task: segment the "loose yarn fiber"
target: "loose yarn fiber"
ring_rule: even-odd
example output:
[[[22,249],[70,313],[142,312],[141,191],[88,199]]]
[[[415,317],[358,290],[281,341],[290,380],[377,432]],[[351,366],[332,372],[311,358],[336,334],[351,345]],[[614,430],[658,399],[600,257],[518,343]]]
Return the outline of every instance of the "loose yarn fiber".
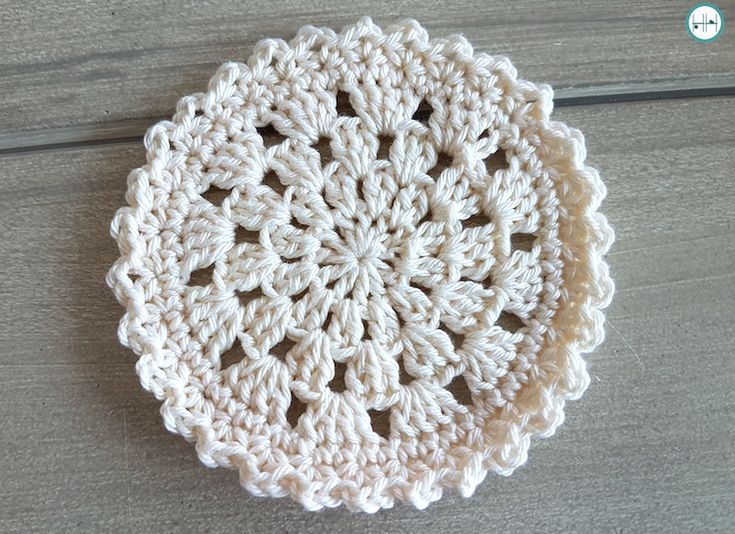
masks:
[[[238,469],[242,485],[255,496],[289,496],[311,510],[341,505],[369,512],[392,506],[396,499],[424,508],[451,487],[469,496],[489,471],[507,475],[526,461],[531,436],[550,436],[563,421],[565,400],[579,398],[590,382],[583,355],[603,341],[603,310],[614,289],[603,259],[614,234],[598,208],[606,192],[597,172],[586,164],[582,133],[550,119],[552,88],[520,80],[508,59],[475,52],[462,36],[432,40],[415,20],[382,30],[366,18],[340,32],[306,26],[289,42],[271,39],[259,42],[247,63],[226,63],[211,79],[207,92],[182,98],[172,119],[153,126],[144,137],[148,163],[128,175],[127,203],[114,217],[111,230],[122,254],[108,273],[107,283],[126,310],[119,327],[119,341],[140,356],[136,367],[142,386],[163,402],[161,412],[166,428],[193,442],[203,464]]]

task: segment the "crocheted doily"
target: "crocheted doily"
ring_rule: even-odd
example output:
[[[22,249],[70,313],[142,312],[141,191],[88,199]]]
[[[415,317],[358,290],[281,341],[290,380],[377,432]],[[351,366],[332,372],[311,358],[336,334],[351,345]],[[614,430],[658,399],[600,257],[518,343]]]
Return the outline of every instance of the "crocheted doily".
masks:
[[[242,485],[255,495],[290,496],[311,510],[343,504],[366,512],[392,506],[396,498],[424,507],[452,487],[469,496],[488,470],[507,475],[526,460],[531,435],[549,436],[563,420],[564,401],[579,397],[590,382],[582,355],[603,340],[603,309],[614,290],[603,257],[614,237],[604,217],[596,211],[606,191],[595,170],[584,165],[584,141],[580,132],[550,120],[552,89],[520,80],[508,59],[475,53],[464,38],[430,39],[415,20],[382,30],[366,18],[340,32],[304,26],[292,41],[262,40],[247,63],[225,63],[210,81],[207,92],[180,99],[173,119],[153,126],[146,134],[147,164],[129,174],[127,206],[116,213],[111,228],[122,254],[109,272],[108,283],[126,310],[119,327],[119,339],[139,356],[137,371],[143,386],[161,400],[164,426],[192,441],[203,464],[238,469]]]

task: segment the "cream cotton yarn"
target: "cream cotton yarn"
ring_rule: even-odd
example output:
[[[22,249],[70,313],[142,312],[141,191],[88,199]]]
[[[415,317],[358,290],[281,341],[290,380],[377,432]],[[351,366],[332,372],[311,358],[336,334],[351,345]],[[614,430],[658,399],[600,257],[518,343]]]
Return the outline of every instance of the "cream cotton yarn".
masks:
[[[370,512],[402,500],[421,508],[440,498],[445,487],[469,496],[489,471],[506,475],[525,462],[531,436],[550,436],[563,420],[565,400],[578,398],[590,382],[582,355],[603,341],[603,310],[614,289],[603,257],[614,237],[598,207],[606,191],[595,170],[587,166],[581,132],[551,120],[552,89],[520,80],[508,59],[475,52],[464,38],[431,39],[418,23],[409,20],[383,31],[366,18],[340,32],[304,26],[290,43],[271,39],[259,42],[247,63],[227,63],[212,77],[207,92],[182,98],[172,119],[153,126],[145,137],[147,164],[129,174],[127,203],[114,217],[111,230],[122,254],[108,274],[108,283],[126,310],[119,327],[119,340],[138,354],[137,372],[143,386],[161,401],[165,427],[193,442],[203,464],[238,469],[242,485],[254,495],[289,496],[311,510],[341,505]]]

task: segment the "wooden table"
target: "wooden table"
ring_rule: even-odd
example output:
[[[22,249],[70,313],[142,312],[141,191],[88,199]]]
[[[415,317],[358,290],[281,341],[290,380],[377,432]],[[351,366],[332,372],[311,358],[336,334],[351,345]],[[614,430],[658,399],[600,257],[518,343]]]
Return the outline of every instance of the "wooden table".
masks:
[[[0,531],[153,531],[169,530],[270,532],[383,531],[420,532],[699,532],[732,530],[735,515],[735,26],[713,43],[696,43],[685,32],[684,19],[692,3],[678,1],[567,3],[405,0],[390,3],[326,1],[160,3],[132,0],[114,8],[107,2],[4,1],[0,2],[0,392]],[[568,405],[566,422],[552,439],[534,442],[528,464],[508,478],[490,475],[469,500],[451,492],[424,512],[404,505],[370,516],[340,509],[308,514],[288,500],[255,499],[239,488],[236,473],[201,467],[190,444],[162,429],[157,403],[137,385],[133,354],[117,343],[116,326],[122,312],[104,283],[105,272],[118,254],[107,228],[115,208],[122,205],[127,173],[145,160],[140,140],[145,128],[172,113],[178,97],[201,90],[220,62],[245,59],[256,40],[271,36],[291,37],[306,22],[338,28],[367,13],[381,24],[409,16],[419,19],[435,37],[462,31],[479,50],[510,56],[525,79],[553,84],[557,97],[555,116],[586,134],[589,162],[598,168],[610,191],[603,207],[618,235],[608,259],[618,290],[607,316],[607,341],[588,361],[593,379],[585,399]],[[718,2],[731,26],[735,25],[735,2]]]

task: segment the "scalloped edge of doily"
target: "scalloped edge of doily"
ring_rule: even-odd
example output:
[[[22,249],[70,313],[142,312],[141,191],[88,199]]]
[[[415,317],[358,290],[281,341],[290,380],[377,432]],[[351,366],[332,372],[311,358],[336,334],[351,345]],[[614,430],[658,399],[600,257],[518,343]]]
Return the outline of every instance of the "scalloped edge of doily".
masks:
[[[516,70],[504,56],[494,56],[492,60],[507,63],[509,80],[538,95],[541,118],[537,119],[537,126],[548,130],[573,172],[560,180],[575,191],[586,190],[579,198],[578,206],[587,232],[585,242],[564,244],[583,254],[587,276],[575,284],[567,285],[567,274],[578,266],[565,264],[563,288],[574,298],[561,301],[556,313],[561,317],[579,319],[565,324],[564,332],[572,331],[572,338],[558,341],[557,346],[544,348],[543,354],[553,353],[548,365],[564,364],[565,371],[544,383],[536,382],[522,415],[510,420],[493,421],[505,425],[503,446],[490,455],[476,450],[459,470],[461,485],[444,484],[430,473],[420,479],[389,487],[366,488],[336,497],[320,492],[324,486],[290,473],[280,475],[251,468],[234,447],[212,438],[213,433],[206,417],[178,404],[177,400],[184,387],[150,371],[166,367],[167,362],[154,362],[162,349],[162,340],[148,335],[138,326],[147,315],[143,301],[129,297],[132,284],[129,273],[140,253],[141,241],[135,237],[137,230],[120,224],[125,215],[145,214],[147,200],[136,187],[139,168],[129,174],[127,199],[129,206],[118,209],[111,226],[111,234],[118,243],[121,255],[107,274],[107,282],[126,311],[121,320],[118,334],[121,344],[131,348],[139,357],[136,368],[142,387],[164,402],[160,410],[166,429],[195,443],[200,461],[210,468],[220,466],[239,470],[241,485],[256,496],[290,497],[310,511],[344,504],[350,509],[372,512],[393,506],[396,498],[406,501],[421,509],[441,498],[444,488],[457,487],[462,495],[469,496],[490,471],[507,476],[526,462],[531,437],[550,437],[563,421],[566,401],[579,398],[589,385],[589,376],[583,354],[593,351],[604,339],[604,317],[602,312],[610,303],[614,290],[614,285],[603,257],[612,245],[614,234],[605,217],[596,210],[606,195],[606,189],[596,170],[584,164],[586,157],[584,139],[580,131],[550,119],[552,93],[550,87],[517,79]],[[302,27],[291,42],[269,39],[257,43],[249,62],[270,45],[288,46],[317,31],[330,36],[376,32],[380,35],[403,33],[427,48],[441,42],[458,56],[471,62],[491,57],[484,54],[474,55],[470,43],[461,35],[430,39],[426,30],[415,20],[404,20],[383,30],[366,17],[354,24],[344,27],[339,34],[328,28]],[[156,161],[154,137],[160,129],[172,125],[168,120],[150,127],[145,142],[149,166]],[[215,90],[213,82],[226,74],[226,63],[211,80],[207,91]]]

